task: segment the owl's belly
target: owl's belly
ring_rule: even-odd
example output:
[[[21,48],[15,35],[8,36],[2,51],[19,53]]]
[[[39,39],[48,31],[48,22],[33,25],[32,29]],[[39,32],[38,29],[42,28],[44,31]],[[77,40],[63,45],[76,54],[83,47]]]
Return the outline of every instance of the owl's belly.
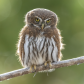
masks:
[[[49,61],[54,62],[52,61],[56,62],[57,60],[58,49],[57,48],[56,43],[53,38],[47,38],[43,36],[42,37],[38,37],[34,38],[35,37],[29,37],[27,34],[25,37],[24,52],[24,56],[22,56],[23,60],[22,58],[23,62],[23,65],[26,67],[33,65],[40,65],[44,63],[45,61]]]

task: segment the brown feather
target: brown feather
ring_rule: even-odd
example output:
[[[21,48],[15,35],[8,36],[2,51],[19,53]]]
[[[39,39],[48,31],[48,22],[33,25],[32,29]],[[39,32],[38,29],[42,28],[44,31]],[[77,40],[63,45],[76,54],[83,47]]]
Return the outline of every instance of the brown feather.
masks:
[[[55,13],[50,11],[51,10],[40,9],[36,9],[34,10],[33,10],[27,13],[25,19],[26,24],[22,29],[20,32],[19,36],[18,47],[17,53],[18,53],[20,61],[21,61],[23,65],[23,67],[25,62],[27,66],[29,66],[33,64],[31,63],[38,63],[35,61],[37,61],[39,57],[38,58],[39,54],[43,53],[42,54],[42,58],[45,58],[46,62],[49,58],[48,54],[49,50],[48,52],[49,45],[50,47],[51,45],[50,43],[51,42],[52,42],[52,45],[51,58],[53,62],[54,60],[53,56],[55,55],[52,56],[52,53],[53,55],[55,51],[53,50],[56,49],[55,47],[57,47],[57,51],[56,50],[57,54],[56,52],[57,56],[55,57],[57,57],[57,61],[61,60],[62,56],[61,51],[63,47],[62,38],[60,32],[60,31],[57,27],[56,29],[58,19],[56,14]],[[34,24],[34,20],[36,16],[40,17],[43,21],[44,20],[48,18],[51,18],[51,25],[50,23],[51,27],[50,28],[46,28],[42,29],[37,27],[32,24]],[[27,45],[29,45],[29,47],[27,47],[29,51],[28,50],[29,54],[29,58],[26,59],[25,56],[26,55],[24,47],[26,35],[30,36],[28,38],[28,40],[31,39],[32,36],[35,40],[37,37],[41,37],[42,41],[43,39],[44,41],[40,42],[37,46],[36,42],[34,43],[33,44],[34,40],[33,40],[29,43],[32,43]],[[32,57],[33,62],[30,62],[31,60],[30,61],[31,57],[31,53],[29,52],[31,52],[35,55],[33,56]],[[44,56],[44,50],[46,46],[46,59]],[[40,48],[42,44],[42,42],[43,42],[43,46],[42,46],[41,50],[36,49],[38,48],[37,47],[39,44],[39,49],[41,49]],[[55,43],[56,43],[54,47],[54,44],[53,44],[52,40],[53,38],[54,42]],[[32,45],[33,51],[30,49],[30,46]],[[51,41],[50,42],[46,42],[48,41],[47,40],[49,41],[50,39]],[[36,54],[35,52],[37,52],[37,56]],[[45,37],[45,39],[42,38]],[[27,60],[26,62],[24,61]],[[30,65],[28,64],[30,63]]]

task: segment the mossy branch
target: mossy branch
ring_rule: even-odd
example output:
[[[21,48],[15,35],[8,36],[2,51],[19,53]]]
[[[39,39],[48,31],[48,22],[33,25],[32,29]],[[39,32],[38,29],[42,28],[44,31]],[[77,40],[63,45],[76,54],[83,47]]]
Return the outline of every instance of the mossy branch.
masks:
[[[20,76],[26,74],[37,72],[45,70],[48,70],[49,68],[49,66],[46,67],[46,69],[44,65],[40,65],[42,66],[37,66],[37,67],[36,71],[31,72],[30,73],[29,68],[24,68],[16,70],[2,74],[0,74],[0,81],[1,81],[13,78],[14,77]],[[84,63],[84,56],[80,56],[82,57],[79,57],[71,59],[60,61],[56,63],[52,63],[51,69],[53,69],[57,68],[70,66],[82,63]]]

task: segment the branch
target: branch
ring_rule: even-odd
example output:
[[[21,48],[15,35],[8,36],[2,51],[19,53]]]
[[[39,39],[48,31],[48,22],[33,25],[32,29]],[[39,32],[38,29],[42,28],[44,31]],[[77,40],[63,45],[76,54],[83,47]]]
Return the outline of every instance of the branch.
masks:
[[[31,72],[30,73],[29,68],[24,68],[16,70],[2,74],[0,74],[0,81],[6,80],[14,77],[20,76],[26,74],[32,73],[44,70],[48,70],[49,68],[49,66],[46,67],[46,69],[44,65],[40,65],[42,66],[37,66],[37,67],[36,71]],[[52,63],[51,69],[53,69],[63,67],[74,65],[82,63],[84,63],[84,56],[82,56],[80,57],[71,59],[60,61],[56,63]]]

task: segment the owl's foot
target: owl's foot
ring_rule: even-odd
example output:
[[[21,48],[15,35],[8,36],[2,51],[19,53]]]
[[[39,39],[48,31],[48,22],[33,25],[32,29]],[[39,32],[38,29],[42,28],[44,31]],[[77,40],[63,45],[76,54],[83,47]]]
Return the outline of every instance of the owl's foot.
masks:
[[[34,70],[36,70],[36,65],[34,65]]]
[[[29,71],[32,72],[33,65],[32,67],[31,65]]]
[[[48,62],[50,69],[52,65],[51,62],[51,61]]]
[[[44,64],[45,68],[46,67],[48,63],[49,67],[50,69],[52,65],[51,62],[51,61],[46,61]]]
[[[30,65],[30,70],[28,71],[33,72],[33,68],[36,72],[36,65],[32,65],[31,67]]]
[[[45,68],[47,65],[47,60],[44,64]]]

